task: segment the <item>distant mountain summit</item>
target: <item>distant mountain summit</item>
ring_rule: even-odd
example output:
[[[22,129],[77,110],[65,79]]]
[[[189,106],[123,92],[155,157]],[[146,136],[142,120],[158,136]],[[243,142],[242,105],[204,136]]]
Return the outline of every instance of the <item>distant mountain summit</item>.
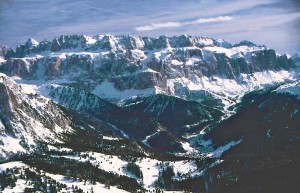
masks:
[[[300,66],[300,53],[297,53],[295,54],[291,57],[297,66]]]

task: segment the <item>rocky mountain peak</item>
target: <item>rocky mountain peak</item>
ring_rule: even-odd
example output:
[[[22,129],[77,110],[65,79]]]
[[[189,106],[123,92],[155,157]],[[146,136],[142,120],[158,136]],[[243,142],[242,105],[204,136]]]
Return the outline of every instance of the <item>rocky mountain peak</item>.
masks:
[[[241,41],[237,44],[233,45],[234,47],[245,46],[252,47],[256,47],[259,45],[256,45],[256,44],[252,42],[247,40],[242,40],[244,41]],[[258,46],[261,47],[265,47],[263,46]]]
[[[39,42],[32,38],[29,38],[25,44],[25,47],[30,49],[38,45],[39,43]]]
[[[294,59],[296,59],[300,57],[300,53],[296,53],[291,57]]]
[[[291,57],[294,62],[297,66],[300,66],[300,53],[297,53],[295,54]]]

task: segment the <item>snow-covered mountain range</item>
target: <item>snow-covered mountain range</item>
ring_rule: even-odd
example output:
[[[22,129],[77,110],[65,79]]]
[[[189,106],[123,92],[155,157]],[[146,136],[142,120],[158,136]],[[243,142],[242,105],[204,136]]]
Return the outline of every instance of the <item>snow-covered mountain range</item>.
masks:
[[[239,147],[251,154],[259,154],[263,149],[272,153],[273,144],[265,145],[265,140],[272,140],[279,128],[273,127],[277,114],[272,115],[272,110],[282,116],[282,122],[287,122],[288,135],[277,140],[285,146],[298,144],[298,121],[295,117],[299,116],[299,68],[300,55],[296,54],[292,56],[278,54],[275,50],[245,40],[233,45],[225,40],[184,35],[171,37],[161,36],[157,38],[132,36],[122,36],[102,35],[91,37],[83,35],[72,35],[39,42],[32,39],[14,49],[2,45],[0,49],[0,160],[21,159],[29,166],[41,161],[40,170],[45,162],[32,155],[40,154],[49,156],[50,160],[58,156],[78,161],[88,152],[93,167],[100,163],[101,157],[116,156],[111,166],[99,167],[105,177],[110,171],[115,175],[124,175],[139,190],[157,187],[165,189],[187,190],[194,191],[179,182],[190,183],[202,179],[205,184],[198,188],[207,192],[206,186],[214,182],[207,182],[207,171],[210,171],[211,179],[220,179],[215,176],[220,171],[225,172],[222,163],[233,164],[240,152],[232,150],[227,163],[222,154],[233,147]],[[253,123],[254,128],[267,127],[267,138],[254,140],[261,130],[250,133],[238,130],[250,126],[244,123],[251,120],[253,108],[261,115]],[[129,172],[125,169],[130,162],[140,168],[145,178]],[[112,177],[112,185],[131,191],[118,177]],[[270,101],[274,102],[277,100],[290,107],[272,106]],[[213,184],[215,191],[224,190],[221,185]],[[223,178],[232,182],[231,175],[223,174]],[[261,144],[260,148],[248,150],[256,143]],[[164,174],[171,166],[176,173]],[[102,178],[95,183],[105,183]],[[80,152],[71,156],[72,151]],[[280,153],[290,152],[281,149]],[[58,149],[67,147],[68,151]],[[57,173],[66,176],[66,172]],[[181,167],[188,168],[185,172]]]
[[[208,91],[220,98],[225,96],[234,98],[252,90],[259,88],[263,85],[295,78],[294,73],[288,70],[294,68],[297,63],[297,54],[290,58],[286,55],[279,55],[275,51],[264,46],[259,46],[246,40],[234,45],[223,40],[217,40],[206,37],[195,37],[186,35],[170,37],[162,36],[155,38],[128,36],[120,36],[102,35],[93,37],[72,35],[74,36],[62,36],[51,41],[45,40],[39,43],[31,38],[23,45],[18,46],[15,51],[6,47],[2,47],[2,58],[1,71],[10,76],[15,76],[37,83],[50,84],[54,83],[73,86],[83,89],[115,103],[137,96],[148,96],[159,93],[177,96],[183,99],[201,101],[204,91]]]

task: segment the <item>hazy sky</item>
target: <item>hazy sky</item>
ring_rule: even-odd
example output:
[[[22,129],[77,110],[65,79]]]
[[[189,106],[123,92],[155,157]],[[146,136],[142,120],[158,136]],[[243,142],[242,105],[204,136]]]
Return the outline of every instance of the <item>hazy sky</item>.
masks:
[[[262,44],[275,49],[280,53],[291,53],[300,52],[300,0],[0,0],[0,44],[4,44],[12,47],[24,43],[30,36],[37,40],[48,39],[65,34],[81,34],[94,35],[101,34],[126,35],[130,34],[144,36],[158,36],[163,34],[168,36],[185,34],[203,36],[209,36],[215,38],[222,38],[231,42],[236,43],[246,39],[258,44]]]

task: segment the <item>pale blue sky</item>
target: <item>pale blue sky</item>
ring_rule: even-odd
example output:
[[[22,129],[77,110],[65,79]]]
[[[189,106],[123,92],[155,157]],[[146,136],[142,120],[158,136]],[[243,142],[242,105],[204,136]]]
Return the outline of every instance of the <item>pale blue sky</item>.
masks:
[[[180,0],[71,0],[0,0],[0,44],[4,44],[12,47],[24,43],[30,36],[38,40],[49,39],[65,34],[81,34],[94,35],[101,34],[126,35],[130,34],[144,36],[158,36],[163,34],[168,36],[186,34],[202,36],[209,36],[215,38],[221,38],[236,43],[242,40],[249,40],[259,44],[264,44],[269,47],[276,49],[280,53],[291,53],[300,52],[300,0]]]

